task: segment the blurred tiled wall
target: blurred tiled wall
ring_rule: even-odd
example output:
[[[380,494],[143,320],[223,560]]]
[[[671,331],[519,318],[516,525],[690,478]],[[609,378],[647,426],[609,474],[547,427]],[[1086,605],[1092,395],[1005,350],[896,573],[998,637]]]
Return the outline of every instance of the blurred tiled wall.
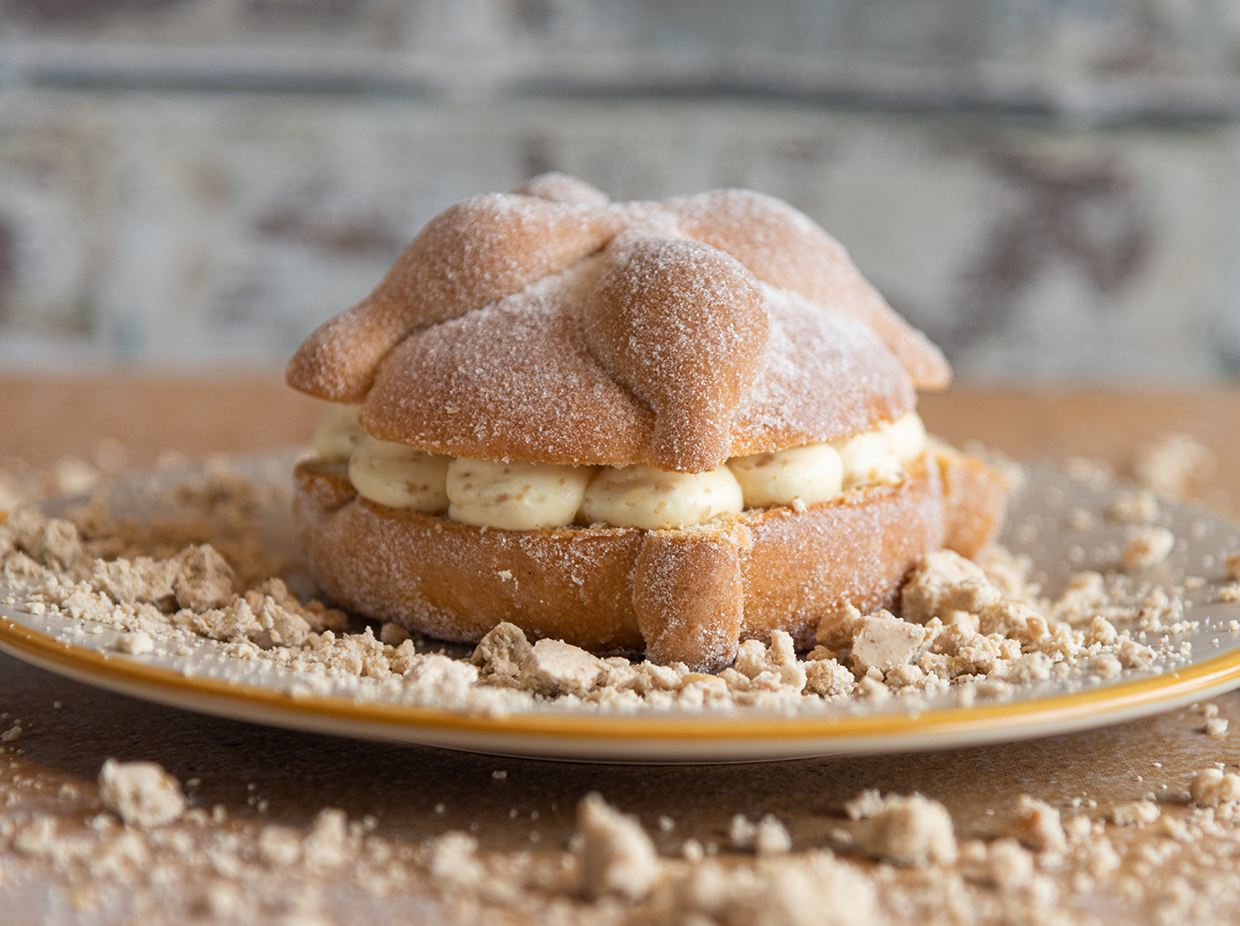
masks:
[[[832,230],[898,309],[944,345],[961,374],[991,378],[1070,377],[1155,380],[1240,375],[1240,0],[786,0],[752,3],[693,0],[420,0],[0,0],[0,363],[12,369],[115,361],[179,366],[280,361],[314,325],[365,295],[421,224],[444,206],[474,192],[507,188],[546,168],[573,171],[620,198],[660,196],[725,185],[749,186],[786,198]]]

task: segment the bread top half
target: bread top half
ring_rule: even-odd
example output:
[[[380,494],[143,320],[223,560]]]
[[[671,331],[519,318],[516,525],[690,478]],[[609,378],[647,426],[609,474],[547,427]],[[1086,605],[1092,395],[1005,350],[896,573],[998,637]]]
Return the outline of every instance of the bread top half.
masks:
[[[287,382],[296,389],[329,401],[361,403],[360,421],[372,436],[458,457],[619,466],[640,462],[668,471],[705,472],[734,457],[851,436],[902,416],[915,405],[915,389],[942,390],[951,371],[939,349],[897,315],[860,273],[842,246],[813,221],[783,201],[751,191],[730,189],[662,200],[615,203],[591,185],[559,173],[532,178],[511,193],[478,195],[451,207],[429,222],[367,299],[323,324],[304,341],[287,366]]]

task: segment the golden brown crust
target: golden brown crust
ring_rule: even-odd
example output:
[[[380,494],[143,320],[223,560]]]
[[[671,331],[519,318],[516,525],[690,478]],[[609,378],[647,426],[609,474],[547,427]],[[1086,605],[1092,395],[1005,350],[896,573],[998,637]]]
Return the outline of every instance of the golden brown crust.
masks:
[[[379,363],[401,341],[418,328],[450,320],[513,293],[599,249],[621,228],[617,217],[606,210],[532,196],[487,193],[458,203],[434,218],[408,246],[376,289],[360,304],[322,325],[305,340],[290,362],[285,377],[292,387],[327,400],[357,402],[367,394]]]
[[[448,640],[474,642],[502,620],[517,624],[533,636],[561,639],[597,652],[644,652],[656,659],[683,661],[698,669],[718,669],[732,660],[739,640],[768,638],[774,629],[788,630],[802,647],[810,643],[819,620],[850,603],[864,611],[893,604],[901,581],[923,553],[940,548],[943,536],[943,498],[938,466],[922,467],[902,485],[861,490],[799,512],[784,507],[746,513],[700,529],[668,531],[604,528],[528,531],[485,530],[426,515],[390,509],[356,498],[334,510],[324,510],[318,499],[349,491],[338,473],[318,462],[305,462],[296,469],[295,509],[305,555],[324,590],[344,606]],[[737,608],[737,572],[743,605]]]
[[[896,316],[862,277],[839,245],[804,215],[776,200],[739,190],[653,203],[609,204],[601,191],[561,174],[531,179],[515,193],[474,197],[440,214],[417,236],[370,297],[315,331],[295,354],[286,373],[290,385],[325,399],[365,402],[362,422],[375,436],[445,452],[479,457],[618,464],[642,462],[683,472],[710,469],[729,456],[856,434],[912,409],[914,382],[933,389],[946,384],[948,370],[938,350]],[[503,353],[516,353],[522,376],[494,362]],[[558,402],[570,413],[566,420],[548,418],[541,410]],[[540,414],[510,416],[532,404]]]
[[[687,537],[681,532],[661,531],[646,532],[633,575],[633,607],[648,658],[660,664],[679,662],[698,667],[722,668],[734,660],[744,620],[745,588],[740,552],[742,542],[751,538],[744,527],[735,530]]]
[[[727,254],[699,242],[647,233],[635,228],[615,238],[604,253],[602,272],[583,305],[582,320],[587,345],[606,370],[654,411],[654,428],[650,439],[649,462],[658,469],[694,472],[711,471],[728,458],[737,410],[755,380],[769,332],[763,296],[753,275]]]
[[[945,445],[937,444],[934,451],[942,476],[945,506],[945,532],[944,547],[972,559],[996,537],[1003,520],[1007,493],[1010,488],[1008,481],[978,458],[957,452]]]
[[[610,202],[608,195],[592,185],[572,176],[558,172],[548,172],[532,178],[515,187],[512,193],[537,197],[556,202],[571,203],[598,208],[605,208]]]
[[[779,199],[748,190],[726,189],[666,201],[666,206],[678,217],[683,232],[732,255],[761,281],[796,293],[818,305],[850,315],[872,329],[894,353],[919,390],[942,390],[950,383],[951,370],[939,349],[900,318],[854,265],[843,246],[809,218]]]
[[[590,263],[467,316],[428,329],[398,346],[385,361],[361,412],[364,426],[376,438],[402,442],[441,453],[476,458],[512,458],[554,463],[624,465],[637,461],[655,465],[655,415],[645,403],[610,376],[586,344],[579,307],[592,291],[596,267]],[[775,450],[859,433],[898,418],[914,407],[915,395],[893,356],[868,329],[846,316],[820,311],[792,294],[764,290],[768,332],[756,379],[732,421],[728,457]]]

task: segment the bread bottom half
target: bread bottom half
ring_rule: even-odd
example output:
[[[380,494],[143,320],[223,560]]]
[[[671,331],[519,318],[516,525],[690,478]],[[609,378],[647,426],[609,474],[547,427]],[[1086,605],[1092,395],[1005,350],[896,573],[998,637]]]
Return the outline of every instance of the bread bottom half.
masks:
[[[697,670],[716,670],[731,663],[741,640],[769,640],[772,630],[788,630],[801,648],[812,645],[818,621],[850,603],[864,613],[894,604],[903,579],[923,554],[946,546],[970,558],[992,539],[1002,518],[1006,482],[979,460],[943,449],[929,452],[901,484],[860,489],[798,511],[788,507],[751,510],[692,529],[576,528],[518,531],[480,528],[429,515],[377,505],[356,494],[341,463],[304,461],[295,470],[294,512],[307,565],[325,592],[346,608],[448,641],[474,642],[503,620],[521,626],[529,636],[560,639],[600,654],[641,653],[659,663],[682,662]]]

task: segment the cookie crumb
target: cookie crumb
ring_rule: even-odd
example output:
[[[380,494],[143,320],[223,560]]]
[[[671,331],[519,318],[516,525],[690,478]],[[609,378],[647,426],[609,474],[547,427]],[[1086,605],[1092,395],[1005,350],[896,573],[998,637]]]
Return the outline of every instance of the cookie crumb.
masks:
[[[757,825],[752,823],[742,814],[737,814],[733,817],[729,830],[729,838],[738,849],[754,849],[759,856],[767,856],[785,854],[791,850],[792,844],[791,838],[783,824],[774,815],[766,814]]]
[[[1066,849],[1066,837],[1061,823],[1060,812],[1050,804],[1023,794],[1018,801],[1013,816],[1012,835],[1021,843],[1038,852],[1060,853]]]
[[[154,651],[154,641],[150,635],[144,631],[120,634],[115,644],[115,650],[131,655],[142,655]]]
[[[895,617],[885,610],[862,619],[852,640],[852,659],[854,668],[862,672],[872,668],[885,672],[907,664],[919,653],[931,635],[924,627]]]
[[[1070,529],[1083,532],[1093,530],[1097,528],[1099,524],[1099,520],[1096,514],[1088,510],[1079,508],[1073,510],[1069,515],[1066,523]]]
[[[908,796],[890,795],[884,798],[876,792],[865,792],[845,806],[846,811],[857,823],[853,833],[856,846],[861,851],[901,866],[916,867],[953,864],[957,857],[957,848],[951,816],[942,804],[916,793]]]
[[[186,803],[179,781],[154,762],[135,762],[123,763],[110,758],[103,764],[98,777],[99,796],[104,805],[129,825],[144,827],[160,826],[179,819],[185,811]]]
[[[429,873],[434,881],[447,891],[465,891],[476,890],[485,877],[483,865],[476,856],[477,842],[471,835],[457,831],[449,831],[430,842],[430,852]]]
[[[1125,569],[1135,571],[1151,569],[1164,561],[1175,546],[1175,535],[1166,528],[1147,525],[1134,529],[1130,535],[1122,555],[1122,562]]]
[[[1133,463],[1133,472],[1140,484],[1158,493],[1174,498],[1188,498],[1213,472],[1216,463],[1213,451],[1193,438],[1182,434],[1169,434],[1140,449]]]
[[[579,840],[575,855],[577,859],[580,891],[590,900],[609,895],[615,895],[636,902],[646,896],[658,873],[659,863],[652,843],[636,819],[613,808],[596,792],[592,792],[579,802],[577,810],[577,833]]]
[[[1222,804],[1240,801],[1240,776],[1235,773],[1227,773],[1217,768],[1209,768],[1197,771],[1190,783],[1189,792],[1192,802],[1201,806],[1216,807]]]
[[[601,660],[577,646],[553,639],[541,639],[534,645],[522,668],[521,679],[531,690],[546,694],[568,694],[580,696],[585,695],[596,686],[605,670]]]
[[[972,881],[992,885],[1002,892],[1010,892],[1026,887],[1033,879],[1035,869],[1033,855],[1014,839],[1005,837],[996,840],[988,845],[980,840],[971,840],[960,847],[958,864],[963,876]]]
[[[1155,493],[1147,488],[1136,492],[1121,492],[1117,495],[1110,508],[1111,515],[1119,521],[1132,524],[1149,524],[1156,521],[1160,513],[1160,509]]]
[[[1162,813],[1157,804],[1150,800],[1142,800],[1118,805],[1113,808],[1111,816],[1114,823],[1119,826],[1143,826],[1157,821]]]
[[[1204,726],[1204,731],[1206,735],[1213,737],[1221,737],[1227,733],[1229,726],[1229,722],[1226,718],[1212,717],[1206,720]]]

